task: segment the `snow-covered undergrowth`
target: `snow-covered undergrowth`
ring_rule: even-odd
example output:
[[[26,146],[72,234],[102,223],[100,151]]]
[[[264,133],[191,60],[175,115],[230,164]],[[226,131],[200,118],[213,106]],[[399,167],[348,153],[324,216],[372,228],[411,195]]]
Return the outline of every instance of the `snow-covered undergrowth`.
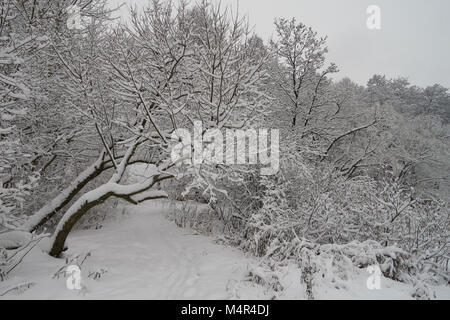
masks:
[[[321,245],[297,239],[292,241],[289,245],[283,246],[274,242],[267,255],[262,258],[263,263],[273,274],[289,265],[297,266],[299,273],[299,281],[303,284],[307,299],[319,299],[331,291],[337,293],[335,298],[339,298],[339,292],[343,293],[342,298],[348,296],[348,291],[352,291],[356,284],[360,286],[358,290],[367,291],[380,291],[369,282],[377,276],[375,268],[379,268],[380,289],[382,280],[387,287],[401,286],[407,289],[408,298],[425,299],[437,298],[436,288],[427,284],[415,273],[407,254],[396,247],[383,247],[375,241],[367,241],[362,243],[354,242],[343,245],[331,244]],[[260,272],[256,272],[257,279],[263,278],[263,282],[270,283],[272,287],[284,290],[278,281],[265,281]],[[359,293],[360,298],[365,297]],[[446,290],[450,291],[447,286]]]
[[[305,287],[307,299],[318,299],[323,293],[321,287],[330,287],[337,290],[347,289],[351,287],[356,275],[366,273],[366,281],[369,277],[368,272],[373,273],[378,272],[383,279],[391,281],[397,285],[401,284],[408,288],[409,297],[417,299],[432,299],[437,297],[436,286],[440,286],[450,293],[450,289],[446,282],[447,275],[431,273],[420,268],[418,259],[395,245],[384,246],[375,240],[357,241],[341,244],[322,244],[306,240],[298,236],[290,220],[271,221],[273,224],[264,224],[256,214],[247,224],[245,235],[240,243],[244,250],[251,252],[260,257],[263,264],[273,272],[290,264],[297,266],[300,271],[300,280]],[[279,283],[275,282],[270,285],[278,287]]]
[[[104,222],[101,229],[77,230],[69,237],[68,248],[64,259],[54,259],[42,251],[43,244],[36,245],[10,275],[0,283],[0,299],[9,299],[150,299],[308,299],[308,286],[304,279],[304,272],[292,261],[271,266],[266,260],[254,257],[230,246],[225,245],[215,237],[202,235],[190,227],[177,227],[173,207],[183,208],[187,205],[173,205],[162,202],[146,202],[142,205],[115,209],[115,218]],[[336,255],[334,261],[344,261],[334,265],[324,251],[311,265],[316,268],[322,267],[323,273],[314,272],[312,292],[315,299],[411,299],[412,286],[382,277],[380,290],[369,290],[366,285],[369,274],[341,256]],[[69,290],[66,285],[67,277],[66,271],[69,265],[77,265],[81,268],[82,290]],[[439,287],[431,298],[450,298],[450,289]],[[330,247],[330,251],[341,251],[346,248]],[[340,278],[335,276],[337,269],[342,267]],[[220,227],[211,233],[221,233]],[[205,210],[205,206],[201,204],[199,211]]]

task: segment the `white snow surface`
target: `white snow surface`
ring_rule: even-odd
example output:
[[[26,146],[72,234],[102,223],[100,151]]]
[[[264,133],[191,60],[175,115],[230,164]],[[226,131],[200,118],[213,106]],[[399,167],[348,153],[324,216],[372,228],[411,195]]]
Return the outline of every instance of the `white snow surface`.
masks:
[[[123,214],[117,213],[117,218],[106,223],[101,230],[76,230],[69,236],[67,257],[79,255],[83,258],[89,251],[89,255],[81,266],[82,290],[68,290],[65,276],[53,277],[66,263],[65,259],[52,258],[43,252],[42,248],[36,247],[4,282],[0,282],[0,299],[270,299],[274,297],[278,299],[305,299],[305,289],[301,282],[299,268],[290,265],[276,275],[284,289],[277,292],[263,285],[248,281],[249,270],[260,270],[257,258],[252,257],[235,248],[216,243],[215,238],[201,235],[192,230],[179,228],[165,217],[169,209],[160,202],[148,201],[138,206],[126,207]],[[355,274],[345,285],[340,285],[338,289],[335,284],[318,283],[314,290],[314,296],[318,299],[411,299],[410,292],[411,288],[406,285],[383,278],[381,290],[367,290],[366,283],[368,275],[363,269]],[[450,289],[446,288],[436,288],[436,299],[450,299]],[[94,272],[102,276],[94,280]]]

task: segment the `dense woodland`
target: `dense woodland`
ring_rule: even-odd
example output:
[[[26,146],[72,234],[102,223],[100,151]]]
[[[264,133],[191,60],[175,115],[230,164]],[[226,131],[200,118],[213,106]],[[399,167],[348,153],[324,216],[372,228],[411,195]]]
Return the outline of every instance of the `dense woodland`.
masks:
[[[350,263],[361,269],[377,262],[386,277],[416,285],[416,297],[427,297],[426,286],[432,284],[449,284],[450,100],[448,89],[438,84],[424,88],[413,85],[401,77],[391,79],[375,74],[364,87],[347,78],[338,81],[339,66],[328,62],[326,40],[296,19],[279,18],[274,22],[275,37],[268,44],[252,32],[247,20],[229,8],[204,1],[194,4],[151,0],[145,10],[134,11],[130,23],[123,25],[114,20],[114,10],[103,0],[0,0],[0,280],[9,277],[31,247],[42,240],[48,242],[48,254],[58,258],[64,254],[66,237],[85,216],[95,215],[99,207],[109,208],[119,202],[135,204],[153,199],[192,200],[210,203],[211,213],[224,224],[223,236],[229,243],[261,258],[272,268],[292,260],[302,267],[302,281],[310,285],[313,274],[324,271],[326,258],[333,260],[335,265]],[[204,129],[280,128],[280,169],[277,175],[265,176],[260,174],[259,166],[174,163],[171,159],[172,133],[179,128],[192,128],[195,121],[202,121]],[[85,20],[81,29],[69,29],[67,8],[74,2],[78,5]],[[129,183],[126,169],[143,162],[153,174]]]

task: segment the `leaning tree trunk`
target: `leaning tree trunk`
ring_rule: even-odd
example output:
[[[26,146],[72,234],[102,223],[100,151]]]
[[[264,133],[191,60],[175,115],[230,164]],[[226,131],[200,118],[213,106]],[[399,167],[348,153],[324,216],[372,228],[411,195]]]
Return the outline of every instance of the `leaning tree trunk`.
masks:
[[[164,198],[168,197],[163,193],[155,193],[151,196],[138,196],[141,194],[151,188],[157,183],[173,177],[173,175],[167,174],[158,174],[152,178],[136,184],[130,185],[120,185],[116,183],[109,182],[85,194],[81,197],[69,208],[60,221],[50,241],[51,245],[49,253],[51,256],[58,257],[63,250],[66,239],[72,229],[79,219],[92,208],[102,203],[107,199],[112,196],[124,199],[134,204],[137,204],[145,200]]]
[[[103,194],[99,194],[94,200],[89,201],[88,199],[91,192],[99,190],[96,189],[88,193],[83,196],[78,200],[75,203],[66,213],[63,218],[58,225],[58,226],[51,241],[51,248],[49,252],[50,256],[58,257],[64,248],[65,241],[68,235],[78,220],[86,213],[92,208],[103,202],[112,195],[108,192]]]
[[[35,213],[29,217],[27,221],[19,228],[19,230],[31,233],[44,224],[64,208],[67,204],[71,202],[78,193],[90,182],[96,178],[105,171],[113,168],[111,161],[106,159],[106,151],[103,150],[96,161],[82,172],[78,176],[74,181],[47,204],[40,209]],[[137,159],[128,163],[129,164],[133,163],[144,162],[144,159]],[[121,157],[116,157],[117,159]]]
[[[146,196],[145,191],[151,189],[156,183],[175,177],[171,174],[166,172],[169,168],[186,159],[183,158],[174,163],[170,162],[168,165],[161,167],[156,171],[152,178],[147,178],[139,183],[128,185],[121,185],[119,184],[130,161],[135,152],[137,147],[145,140],[138,137],[129,147],[122,160],[117,167],[115,172],[107,183],[93,190],[86,193],[77,200],[65,213],[59,222],[53,235],[50,241],[50,248],[49,253],[51,256],[58,257],[64,249],[64,245],[67,237],[74,226],[82,216],[92,208],[102,203],[107,199],[112,196],[124,199],[129,202],[135,204],[147,200],[167,197],[166,194],[162,194],[158,192]]]
[[[100,175],[106,169],[105,151],[103,151],[95,162],[83,171],[67,188],[62,191],[47,204],[30,217],[28,219],[20,228],[22,230],[28,232],[33,232],[39,227],[43,225],[71,201],[88,183]]]

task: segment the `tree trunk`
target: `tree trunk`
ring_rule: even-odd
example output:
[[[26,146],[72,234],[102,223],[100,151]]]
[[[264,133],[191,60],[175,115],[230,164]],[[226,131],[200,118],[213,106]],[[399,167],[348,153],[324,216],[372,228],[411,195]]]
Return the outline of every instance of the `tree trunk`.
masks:
[[[91,201],[83,200],[84,196],[79,199],[85,202],[72,214],[69,217],[62,226],[61,230],[57,230],[57,231],[52,239],[52,245],[51,249],[49,253],[52,256],[57,257],[60,255],[64,248],[65,241],[73,227],[80,218],[92,208],[102,203],[112,195],[111,193],[106,193]],[[79,202],[77,201],[74,205],[75,205]]]
[[[157,183],[173,177],[173,175],[167,174],[158,174],[151,179],[147,179],[143,182],[132,185],[120,185],[116,183],[109,182],[91,191],[86,193],[81,197],[69,208],[60,221],[51,239],[51,247],[49,253],[51,256],[58,257],[64,249],[65,240],[76,223],[88,210],[102,203],[107,199],[112,196],[124,199],[134,204],[137,204],[142,201],[152,199],[165,198],[165,195],[150,197],[146,197],[137,200],[133,199],[133,196],[138,195],[151,188]]]
[[[37,212],[30,217],[28,219],[20,229],[27,232],[32,232],[44,224],[70,202],[88,183],[100,175],[105,169],[105,152],[102,152],[94,164],[85,169],[75,180],[73,183],[61,192],[49,203],[43,207]]]

